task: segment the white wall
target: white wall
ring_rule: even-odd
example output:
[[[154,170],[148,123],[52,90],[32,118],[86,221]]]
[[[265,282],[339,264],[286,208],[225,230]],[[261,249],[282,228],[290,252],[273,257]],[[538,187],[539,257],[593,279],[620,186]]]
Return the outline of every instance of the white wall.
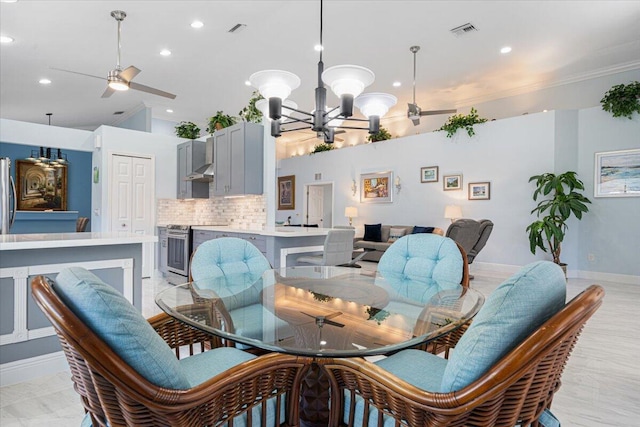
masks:
[[[496,225],[486,246],[476,258],[476,262],[520,266],[537,259],[550,259],[549,255],[540,252],[535,256],[530,253],[525,228],[535,219],[529,212],[536,206],[531,197],[535,185],[528,182],[529,177],[542,173],[575,170],[585,185],[585,194],[593,203],[581,222],[572,218],[563,246],[562,259],[571,269],[587,276],[592,272],[619,275],[623,281],[640,284],[640,265],[638,261],[640,229],[640,198],[593,198],[594,152],[636,148],[640,148],[640,116],[636,114],[632,120],[614,118],[599,107],[589,109],[532,114],[475,125],[476,136],[472,138],[460,132],[452,139],[446,138],[443,132],[435,132],[280,160],[278,175],[296,175],[296,200],[300,200],[304,184],[313,182],[315,173],[322,173],[322,180],[335,182],[334,225],[348,224],[348,219],[343,217],[345,206],[358,206],[359,217],[353,220],[361,236],[364,223],[435,226],[446,229],[449,224],[442,216],[446,204],[461,204],[464,217],[477,219],[488,218]],[[359,174],[390,170],[401,177],[402,187],[399,193],[394,188],[393,203],[381,204],[364,204],[359,202],[359,195],[353,196],[350,188],[352,179],[356,179],[360,191]],[[467,201],[468,182],[491,181],[491,199],[486,201]],[[463,191],[442,191],[442,175],[463,174]],[[420,184],[420,167],[439,166],[439,183]],[[277,211],[276,220],[284,220],[293,211]],[[294,215],[302,212],[302,204],[297,203]],[[595,259],[589,262],[589,254]]]
[[[495,222],[494,231],[487,245],[476,260],[501,264],[521,265],[536,259],[529,251],[525,227],[533,220],[529,213],[535,205],[531,198],[533,185],[528,183],[529,176],[554,170],[554,143],[555,121],[554,113],[541,113],[496,121],[474,127],[477,135],[471,139],[465,134],[459,134],[450,139],[441,131],[281,160],[278,175],[296,175],[296,200],[302,200],[304,184],[313,182],[315,173],[322,173],[322,181],[334,183],[335,200],[334,207],[334,225],[347,225],[349,220],[343,216],[345,206],[357,206],[359,217],[353,220],[361,235],[364,223],[434,226],[446,229],[449,223],[443,216],[445,204],[461,204],[464,217],[477,219],[488,218]],[[360,174],[392,170],[395,176],[400,176],[402,185],[400,192],[393,188],[393,203],[379,204],[360,204],[358,195],[353,196],[351,190],[352,179],[356,179],[360,191]],[[491,200],[467,201],[468,182],[491,181]],[[463,174],[463,189],[458,191],[443,191],[442,175]],[[420,167],[439,166],[439,181],[435,183],[420,183]],[[288,215],[302,214],[302,203],[296,203],[296,211],[277,211],[276,220],[285,220]]]
[[[10,143],[38,146],[59,148],[64,150],[69,149],[81,151],[93,151],[93,140],[92,136],[93,132],[68,128],[38,124],[5,119],[0,119],[0,141]]]

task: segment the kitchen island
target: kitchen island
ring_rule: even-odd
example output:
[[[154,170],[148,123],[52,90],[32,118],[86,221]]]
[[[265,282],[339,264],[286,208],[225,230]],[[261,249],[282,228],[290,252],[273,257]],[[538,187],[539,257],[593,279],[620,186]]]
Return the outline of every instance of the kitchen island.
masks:
[[[4,386],[38,376],[66,369],[66,363],[57,338],[50,324],[33,301],[30,294],[30,281],[34,276],[43,275],[54,278],[59,271],[69,266],[81,266],[91,271],[123,294],[136,308],[141,309],[142,287],[142,244],[156,242],[158,237],[133,234],[84,232],[76,233],[14,234],[0,235],[0,385]]]
[[[297,255],[323,251],[325,238],[330,229],[326,228],[302,227],[267,227],[263,229],[239,229],[226,226],[192,226],[194,233],[194,250],[204,241],[222,237],[235,237],[244,239],[249,241],[259,248],[274,268],[294,266]]]

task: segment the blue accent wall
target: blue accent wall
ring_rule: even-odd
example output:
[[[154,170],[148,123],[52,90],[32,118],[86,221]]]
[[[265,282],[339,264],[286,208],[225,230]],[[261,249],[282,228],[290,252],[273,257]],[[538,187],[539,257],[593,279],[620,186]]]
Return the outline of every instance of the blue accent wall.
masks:
[[[78,216],[91,218],[91,199],[92,177],[92,152],[78,151],[64,149],[63,151],[67,156],[68,161],[67,172],[67,209],[71,211],[78,211]],[[39,146],[32,146],[0,142],[0,157],[8,157],[12,160],[11,169],[12,176],[16,181],[16,160],[23,160],[30,155],[31,150],[38,150]],[[90,222],[86,231],[90,231],[91,226]]]

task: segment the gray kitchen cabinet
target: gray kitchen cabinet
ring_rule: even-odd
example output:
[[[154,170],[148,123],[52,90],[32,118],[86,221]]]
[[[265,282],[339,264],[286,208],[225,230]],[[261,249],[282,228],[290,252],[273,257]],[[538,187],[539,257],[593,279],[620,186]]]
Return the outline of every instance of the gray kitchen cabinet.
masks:
[[[159,243],[158,254],[158,270],[163,274],[161,275],[166,276],[167,272],[168,245],[167,228],[165,227],[158,227],[158,234],[159,238],[158,245]]]
[[[200,230],[194,230],[193,233],[192,250],[195,251],[199,245],[209,240],[216,238],[215,236],[216,232],[212,231]]]
[[[193,140],[181,144],[177,146],[177,199],[204,198],[209,198],[209,182],[200,182],[185,180],[185,178],[206,164],[205,142]]]
[[[214,156],[215,162],[214,195],[219,196],[224,196],[254,194],[263,194],[263,140],[264,130],[262,125],[248,122],[243,122],[214,132]]]
[[[266,237],[261,235],[255,234],[240,234],[240,238],[244,239],[251,243],[259,249],[261,253],[263,253],[266,257]]]

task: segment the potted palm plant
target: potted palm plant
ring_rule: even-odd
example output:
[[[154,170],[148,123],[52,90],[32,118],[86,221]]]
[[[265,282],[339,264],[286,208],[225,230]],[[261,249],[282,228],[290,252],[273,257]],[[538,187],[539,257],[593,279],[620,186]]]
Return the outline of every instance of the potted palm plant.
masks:
[[[177,125],[175,127],[175,131],[177,136],[181,138],[194,139],[198,138],[200,135],[200,129],[195,123],[191,122],[182,121]]]
[[[533,200],[537,201],[539,197],[543,198],[531,212],[536,214],[538,219],[529,225],[526,230],[529,234],[530,250],[534,255],[538,248],[550,252],[553,258],[553,262],[561,266],[566,274],[566,264],[561,263],[560,257],[561,251],[561,245],[568,227],[566,223],[572,214],[579,220],[589,210],[587,205],[591,201],[578,191],[584,189],[584,183],[576,177],[576,172],[568,171],[558,175],[551,173],[532,176],[528,182],[536,181],[536,188],[533,194]]]
[[[219,130],[236,124],[237,120],[236,117],[231,116],[223,113],[223,111],[217,111],[216,115],[213,116],[208,119],[208,126],[206,130],[208,133],[213,134],[215,130]]]

